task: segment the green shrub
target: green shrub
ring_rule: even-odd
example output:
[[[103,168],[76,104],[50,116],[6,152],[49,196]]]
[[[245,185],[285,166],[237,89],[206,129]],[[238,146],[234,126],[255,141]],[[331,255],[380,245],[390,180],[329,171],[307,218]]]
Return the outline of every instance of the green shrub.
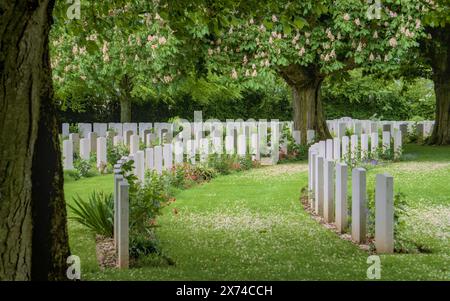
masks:
[[[87,160],[79,159],[74,161],[74,167],[81,177],[90,177],[94,174],[91,170],[92,168],[92,164]]]
[[[198,182],[205,181],[209,181],[213,178],[216,177],[217,173],[215,169],[203,164],[197,164],[192,167],[192,172],[194,176],[194,180]]]
[[[76,169],[72,170],[65,170],[64,172],[64,176],[72,179],[76,181],[80,179],[81,179],[81,175],[79,171]]]
[[[68,203],[68,206],[71,210],[72,215],[69,218],[76,221],[85,226],[96,234],[102,235],[108,237],[113,237],[114,204],[113,195],[100,192],[93,191],[88,198],[88,200],[84,200],[80,197],[78,195],[73,198],[73,204]]]
[[[219,154],[212,154],[208,156],[208,161],[207,165],[212,168],[213,168],[220,174],[226,175],[230,173],[231,171],[232,165],[234,161],[233,157],[229,155],[225,154],[217,155]]]
[[[239,161],[238,161],[240,165],[240,170],[248,170],[252,168],[253,166],[252,158],[251,155],[248,154],[244,156],[239,156]]]
[[[129,152],[128,148],[123,144],[120,144],[116,146],[113,145],[113,141],[110,139],[108,139],[107,144],[107,159],[108,163],[112,166],[114,166],[117,162],[119,160],[124,156],[128,156]]]

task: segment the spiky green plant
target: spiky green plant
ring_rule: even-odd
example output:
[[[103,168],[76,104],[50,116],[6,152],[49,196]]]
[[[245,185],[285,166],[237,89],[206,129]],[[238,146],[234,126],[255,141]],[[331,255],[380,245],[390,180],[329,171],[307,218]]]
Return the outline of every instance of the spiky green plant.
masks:
[[[109,237],[113,237],[113,227],[114,205],[113,197],[112,193],[108,193],[93,191],[86,201],[79,196],[73,197],[73,204],[68,204],[72,214],[69,217],[70,219],[78,222],[97,234]]]

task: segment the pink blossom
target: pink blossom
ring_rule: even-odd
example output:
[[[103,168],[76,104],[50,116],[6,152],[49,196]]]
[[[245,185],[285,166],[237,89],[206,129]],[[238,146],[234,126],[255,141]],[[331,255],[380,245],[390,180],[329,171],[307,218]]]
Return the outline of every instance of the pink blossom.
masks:
[[[252,69],[255,70],[256,69],[256,65],[254,64],[252,64]]]
[[[159,37],[158,42],[161,46],[162,45],[166,44],[167,41],[165,37]]]
[[[253,25],[254,23],[254,19],[252,18],[249,20],[249,24]]]
[[[237,71],[233,68],[231,75],[232,80],[233,79],[237,79],[238,77]]]
[[[350,16],[347,12],[346,14],[344,14],[343,18],[345,21],[349,21],[350,20]]]
[[[369,60],[372,61],[375,59],[373,53],[370,53]]]
[[[360,26],[361,25],[360,20],[359,18],[356,18],[355,21],[354,21],[357,26]]]
[[[420,28],[421,24],[421,23],[420,19],[416,19],[416,24],[415,28],[418,29]]]
[[[257,71],[256,70],[257,69],[253,70],[252,75],[252,77],[256,77],[257,75]]]
[[[373,35],[374,40],[375,39],[378,39],[378,33],[376,30]]]
[[[299,51],[299,56],[303,56],[305,52],[306,52],[304,47],[302,47]]]
[[[268,67],[270,66],[270,63],[268,59],[266,59],[265,62],[265,66]]]
[[[390,46],[395,48],[397,45],[397,41],[395,37],[393,37],[389,40],[389,44]]]
[[[278,19],[276,15],[272,15],[272,22],[278,22]]]
[[[147,40],[148,42],[152,42],[154,40],[154,36],[152,35],[148,35]]]

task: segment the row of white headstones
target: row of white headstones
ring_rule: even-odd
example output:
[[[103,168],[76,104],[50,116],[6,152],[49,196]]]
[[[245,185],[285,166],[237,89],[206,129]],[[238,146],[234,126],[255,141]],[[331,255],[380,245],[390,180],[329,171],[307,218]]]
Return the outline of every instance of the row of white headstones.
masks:
[[[338,232],[344,233],[348,226],[347,184],[348,178],[348,165],[342,162],[347,156],[354,157],[358,156],[357,150],[361,149],[360,158],[364,158],[370,152],[376,153],[379,146],[377,133],[372,133],[371,138],[371,148],[368,147],[368,135],[362,134],[360,145],[356,135],[351,136],[351,145],[349,149],[349,138],[345,136],[341,140],[337,138],[317,142],[310,147],[308,157],[308,178],[309,202],[311,209],[328,223],[334,223]],[[393,177],[387,174],[376,174],[375,203],[375,245],[378,253],[394,253],[394,228],[393,185]],[[351,218],[351,236],[353,241],[360,244],[366,242],[367,234],[367,213],[366,169],[362,168],[353,168],[351,178],[352,195]],[[401,139],[401,132],[397,132],[394,136],[394,149],[397,153],[401,153],[402,146]],[[386,150],[390,148],[390,132],[383,132],[382,149]]]
[[[202,138],[202,134],[195,135],[195,139],[186,139],[192,135],[186,135],[182,132],[173,139],[169,138],[172,134],[168,132],[159,135],[146,130],[142,135],[137,135],[131,130],[125,131],[123,137],[119,135],[114,136],[113,132],[107,132],[107,136],[113,140],[113,145],[125,144],[129,147],[131,156],[137,154],[139,159],[143,153],[145,157],[145,166],[149,169],[153,169],[161,173],[163,169],[170,169],[173,163],[177,164],[185,161],[195,164],[196,154],[200,154],[200,162],[204,162],[210,154],[236,154],[243,156],[250,154],[254,160],[260,160],[261,155],[270,155],[273,164],[277,163],[279,152],[274,150],[280,146],[280,123],[272,123],[271,128],[275,134],[271,134],[270,143],[268,140],[267,127],[257,127],[252,131],[232,131],[224,137],[221,131],[213,132],[207,138]],[[96,154],[98,167],[107,163],[107,137],[97,137],[96,132],[89,132],[86,138],[80,138],[78,134],[69,134],[69,139],[63,141],[63,147],[64,169],[73,169],[73,152],[79,152],[81,159],[88,160],[92,154]],[[287,141],[282,141],[281,146],[282,150],[287,151]],[[308,131],[309,139],[314,139],[314,131]],[[145,150],[140,150],[141,139],[146,146]],[[294,135],[299,140],[300,133],[294,130]],[[166,141],[170,143],[160,143]]]

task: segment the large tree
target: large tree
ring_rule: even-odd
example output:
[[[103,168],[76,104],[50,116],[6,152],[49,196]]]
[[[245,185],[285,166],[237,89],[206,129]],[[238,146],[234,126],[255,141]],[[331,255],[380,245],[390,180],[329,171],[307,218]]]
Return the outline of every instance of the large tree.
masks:
[[[323,81],[327,76],[345,71],[360,66],[372,68],[388,68],[399,63],[410,48],[417,46],[416,38],[421,35],[422,27],[418,19],[422,9],[421,1],[393,1],[380,8],[372,6],[365,1],[344,0],[336,1],[325,0],[317,1],[255,1],[235,2],[225,1],[206,2],[196,11],[203,11],[209,21],[209,33],[206,37],[214,42],[208,50],[210,59],[210,69],[219,72],[225,72],[231,77],[237,80],[245,80],[270,72],[274,72],[283,78],[291,88],[293,97],[294,128],[301,131],[302,142],[306,143],[306,133],[308,129],[314,129],[320,138],[330,137],[325,121],[320,96],[320,89]]]
[[[437,1],[428,1],[431,5],[431,9],[422,17],[428,36],[422,40],[421,50],[419,54],[432,69],[432,81],[433,79],[436,98],[436,109],[435,124],[430,143],[439,145],[450,144],[450,0],[439,0]]]
[[[54,1],[44,0],[31,2],[24,0],[5,0],[0,3],[0,54],[0,197],[0,280],[53,280],[64,279],[65,275],[67,257],[69,253],[63,185],[63,180],[57,122],[53,97],[49,56],[48,34],[51,24]]]

